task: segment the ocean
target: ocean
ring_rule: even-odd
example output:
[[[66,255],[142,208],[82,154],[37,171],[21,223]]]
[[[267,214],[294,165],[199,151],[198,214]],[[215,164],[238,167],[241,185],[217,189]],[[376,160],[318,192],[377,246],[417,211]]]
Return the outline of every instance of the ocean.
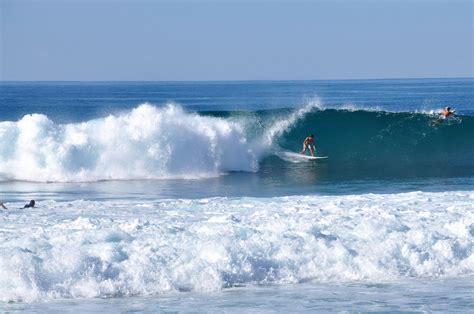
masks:
[[[474,309],[474,78],[456,79],[410,79],[388,80],[187,82],[0,82],[0,200],[8,209],[0,209],[0,311],[61,312],[274,312],[409,311],[468,312]],[[314,133],[316,153],[328,159],[306,160],[298,155],[305,137]],[[440,120],[440,110],[447,105],[456,110],[454,116]],[[32,198],[37,202],[35,208],[22,208]]]

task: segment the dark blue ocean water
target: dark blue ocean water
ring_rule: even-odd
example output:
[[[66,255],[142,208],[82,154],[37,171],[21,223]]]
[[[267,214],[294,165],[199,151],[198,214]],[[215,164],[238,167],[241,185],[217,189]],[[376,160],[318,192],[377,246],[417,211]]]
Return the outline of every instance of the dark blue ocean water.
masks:
[[[57,122],[85,121],[123,110],[131,109],[142,103],[148,102],[158,106],[173,102],[191,110],[203,111],[208,110],[243,110],[250,111],[280,108],[295,108],[318,96],[324,106],[337,108],[344,105],[353,105],[359,108],[371,108],[392,111],[436,110],[445,106],[455,107],[460,114],[474,115],[474,78],[465,79],[424,79],[390,80],[304,81],[176,82],[0,82],[0,116],[2,121],[20,119],[23,115],[35,112],[45,114]]]

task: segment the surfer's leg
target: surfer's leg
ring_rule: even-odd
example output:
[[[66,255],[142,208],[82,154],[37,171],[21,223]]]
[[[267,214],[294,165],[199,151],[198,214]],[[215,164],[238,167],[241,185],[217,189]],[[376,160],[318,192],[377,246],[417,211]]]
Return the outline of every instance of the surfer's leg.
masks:
[[[303,148],[301,152],[300,153],[300,154],[304,154],[306,150],[307,146],[306,148],[306,145],[303,145]]]

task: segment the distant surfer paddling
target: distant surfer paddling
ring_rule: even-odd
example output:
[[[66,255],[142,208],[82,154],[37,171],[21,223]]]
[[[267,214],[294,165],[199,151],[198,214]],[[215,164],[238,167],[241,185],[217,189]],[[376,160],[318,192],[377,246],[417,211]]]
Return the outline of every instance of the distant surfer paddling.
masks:
[[[300,153],[300,154],[304,154],[309,147],[309,149],[313,158],[316,151],[316,148],[314,144],[314,136],[315,135],[311,134],[307,137],[306,137],[303,143],[303,149]]]
[[[444,107],[442,111],[437,119],[431,122],[431,126],[435,126],[441,123],[445,120],[449,118],[450,116],[454,115],[455,111],[455,110],[450,107]]]
[[[454,114],[455,110],[454,110],[450,107],[445,107],[442,112],[441,115],[442,119],[445,119]]]

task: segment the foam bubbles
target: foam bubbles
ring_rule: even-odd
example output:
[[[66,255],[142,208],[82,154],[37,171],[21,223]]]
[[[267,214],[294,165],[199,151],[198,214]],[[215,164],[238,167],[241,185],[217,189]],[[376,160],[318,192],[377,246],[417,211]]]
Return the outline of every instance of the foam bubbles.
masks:
[[[184,112],[180,107],[171,105],[163,109],[144,104],[128,113],[76,124],[57,125],[41,114],[27,115],[16,123],[6,122],[0,123],[0,172],[4,179],[10,179],[36,181],[88,181],[110,179],[139,179],[181,177],[190,178],[215,176],[227,171],[255,171],[258,166],[258,157],[254,151],[252,144],[248,142],[240,125],[223,119],[202,116]]]
[[[245,285],[298,283],[307,281],[324,282],[361,281],[376,282],[404,280],[408,278],[454,278],[474,275],[474,255],[472,251],[474,217],[473,192],[455,192],[433,193],[413,192],[387,195],[301,196],[266,198],[218,198],[191,200],[121,201],[82,201],[64,202],[46,201],[36,208],[25,210],[12,210],[0,217],[0,300],[4,302],[13,301],[33,301],[60,298],[82,298],[141,295],[154,295],[167,292],[190,291],[215,291],[228,287]],[[12,209],[21,204],[9,204]]]

